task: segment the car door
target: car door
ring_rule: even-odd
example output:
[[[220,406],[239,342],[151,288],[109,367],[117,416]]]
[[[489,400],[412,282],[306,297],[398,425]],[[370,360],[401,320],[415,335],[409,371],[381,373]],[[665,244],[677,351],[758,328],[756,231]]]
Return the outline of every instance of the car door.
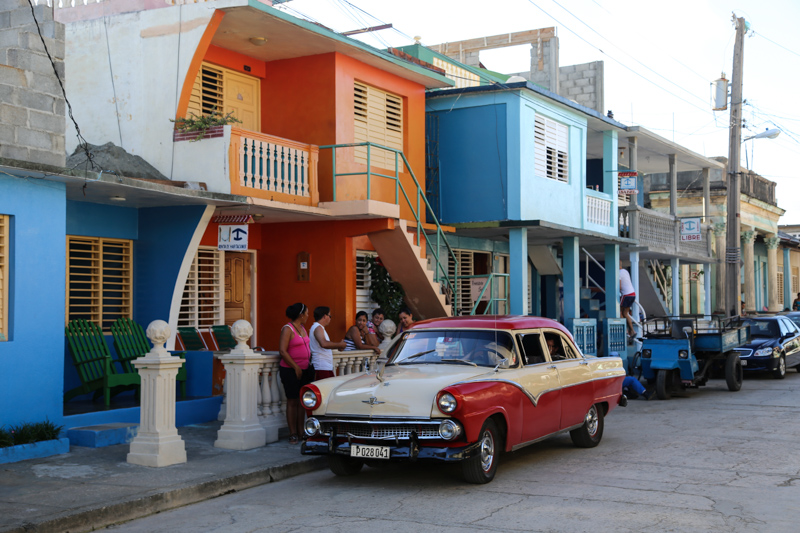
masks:
[[[546,344],[552,340],[556,346],[556,352],[550,355],[551,362],[550,367],[557,370],[559,383],[561,388],[561,415],[560,428],[565,429],[581,423],[592,404],[594,399],[594,394],[591,370],[587,360],[574,345],[569,337],[556,330],[544,330]]]
[[[523,425],[521,437],[521,442],[528,442],[556,432],[560,429],[561,409],[561,394],[558,373],[545,354],[541,330],[532,330],[516,333],[517,343],[521,355],[523,366],[515,372],[517,381],[530,395],[537,403],[527,401],[523,409]]]
[[[784,343],[784,348],[786,356],[786,364],[790,367],[797,366],[800,362],[800,329],[790,320],[782,317],[780,320],[782,325],[782,329],[788,337]]]

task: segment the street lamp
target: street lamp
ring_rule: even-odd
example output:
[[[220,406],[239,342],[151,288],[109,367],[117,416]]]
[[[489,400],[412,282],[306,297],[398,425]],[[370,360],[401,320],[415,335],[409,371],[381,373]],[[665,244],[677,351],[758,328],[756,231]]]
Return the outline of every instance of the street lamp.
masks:
[[[742,139],[741,143],[753,139],[758,139],[763,138],[774,139],[779,136],[782,130],[775,128],[767,128],[764,132]]]

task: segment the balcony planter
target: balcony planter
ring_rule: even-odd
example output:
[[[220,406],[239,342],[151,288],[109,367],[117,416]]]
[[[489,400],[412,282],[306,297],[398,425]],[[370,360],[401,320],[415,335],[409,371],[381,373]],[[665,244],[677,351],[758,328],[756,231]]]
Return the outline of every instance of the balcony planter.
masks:
[[[69,438],[61,438],[52,440],[42,441],[30,444],[24,444],[0,448],[0,464],[11,463],[31,459],[46,457],[61,454],[69,453]]]

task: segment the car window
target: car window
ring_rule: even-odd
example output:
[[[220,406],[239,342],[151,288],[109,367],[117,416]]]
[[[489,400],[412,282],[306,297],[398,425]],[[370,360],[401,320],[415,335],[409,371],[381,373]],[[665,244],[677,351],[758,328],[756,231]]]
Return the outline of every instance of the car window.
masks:
[[[533,333],[519,334],[518,336],[518,340],[523,359],[524,364],[529,365],[537,364],[546,362],[546,358],[543,351],[540,332]]]
[[[767,320],[747,320],[743,323],[750,326],[751,337],[780,337],[777,323],[775,321]]]
[[[569,341],[560,333],[554,332],[544,332],[546,343],[551,360],[555,361],[569,359],[575,359],[578,357],[576,351]]]
[[[795,324],[796,328],[799,324],[800,326],[800,315],[794,316],[796,315],[793,315],[789,317],[791,321]]]
[[[780,318],[782,319],[778,319],[779,324],[780,328],[780,335],[783,336],[787,335],[790,331],[787,324],[786,324],[784,319]]]
[[[508,360],[510,366],[515,367],[518,363],[511,335],[506,332],[486,330],[412,330],[405,333],[397,344],[389,364],[459,364],[489,367],[495,367],[504,359]]]

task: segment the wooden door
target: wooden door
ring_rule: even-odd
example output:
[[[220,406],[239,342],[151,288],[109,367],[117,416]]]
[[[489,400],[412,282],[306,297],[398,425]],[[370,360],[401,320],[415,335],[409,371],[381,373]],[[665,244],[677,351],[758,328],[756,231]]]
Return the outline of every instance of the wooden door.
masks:
[[[226,70],[224,79],[223,98],[223,105],[225,113],[232,112],[236,118],[242,121],[241,128],[256,132],[260,132],[260,79]]]
[[[251,273],[251,254],[244,252],[225,252],[225,324],[231,325],[236,321],[242,319],[252,322],[251,309],[252,292]]]

